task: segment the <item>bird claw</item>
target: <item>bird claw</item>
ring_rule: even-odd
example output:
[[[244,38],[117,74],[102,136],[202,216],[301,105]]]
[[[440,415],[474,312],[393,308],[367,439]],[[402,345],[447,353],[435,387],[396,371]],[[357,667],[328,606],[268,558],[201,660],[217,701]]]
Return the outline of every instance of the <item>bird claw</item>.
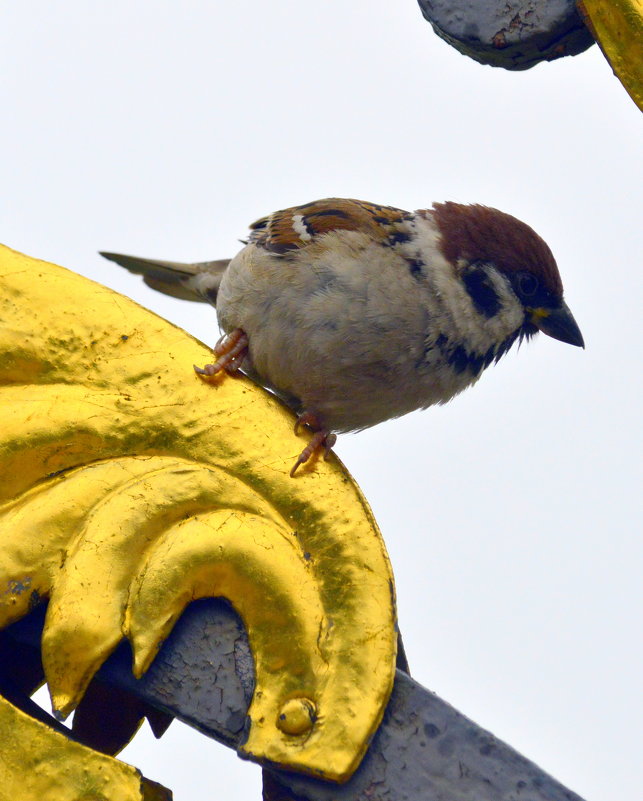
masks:
[[[216,363],[214,364],[208,364],[201,368],[194,364],[193,368],[196,373],[200,375],[209,376],[213,375],[217,370]]]
[[[248,351],[248,337],[242,329],[237,328],[222,337],[213,348],[213,353],[217,358],[214,362],[203,367],[193,365],[195,372],[199,375],[210,377],[224,370],[229,373],[234,373],[239,370]],[[307,426],[314,431],[313,435],[308,444],[301,452],[290,472],[292,478],[299,467],[307,462],[316,451],[323,450],[323,457],[325,461],[337,439],[336,435],[325,428],[314,412],[304,412],[298,416],[294,426],[294,433],[298,434],[302,426]]]
[[[303,424],[313,428],[317,428],[308,444],[301,452],[290,472],[290,477],[294,477],[297,470],[300,465],[305,464],[316,451],[321,448],[324,452],[324,460],[327,460],[329,454],[337,439],[337,435],[322,427],[317,417],[312,412],[305,412],[297,417],[293,431],[297,434]]]
[[[207,364],[202,368],[194,365],[194,369],[197,374],[210,377],[224,369],[229,373],[236,373],[240,368],[248,352],[248,337],[242,329],[237,328],[220,338],[213,349],[213,354],[218,357],[212,364]]]

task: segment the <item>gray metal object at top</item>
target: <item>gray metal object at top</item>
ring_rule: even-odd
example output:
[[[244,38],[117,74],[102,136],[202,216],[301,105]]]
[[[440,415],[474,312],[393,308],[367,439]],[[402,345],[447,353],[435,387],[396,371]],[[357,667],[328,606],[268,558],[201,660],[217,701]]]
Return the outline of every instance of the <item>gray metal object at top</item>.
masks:
[[[578,14],[574,0],[461,0],[418,0],[423,15],[431,24],[438,35],[462,53],[481,63],[513,70],[527,69],[543,61],[549,61],[568,55],[577,55],[594,43],[594,39]]]

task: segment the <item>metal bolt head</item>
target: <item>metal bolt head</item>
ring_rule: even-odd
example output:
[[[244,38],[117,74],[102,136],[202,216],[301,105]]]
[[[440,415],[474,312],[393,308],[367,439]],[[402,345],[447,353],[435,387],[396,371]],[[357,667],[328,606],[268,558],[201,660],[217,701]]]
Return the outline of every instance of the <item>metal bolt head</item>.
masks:
[[[316,718],[316,707],[313,701],[304,697],[290,699],[283,704],[277,719],[277,726],[283,733],[294,736],[307,733],[312,727]]]

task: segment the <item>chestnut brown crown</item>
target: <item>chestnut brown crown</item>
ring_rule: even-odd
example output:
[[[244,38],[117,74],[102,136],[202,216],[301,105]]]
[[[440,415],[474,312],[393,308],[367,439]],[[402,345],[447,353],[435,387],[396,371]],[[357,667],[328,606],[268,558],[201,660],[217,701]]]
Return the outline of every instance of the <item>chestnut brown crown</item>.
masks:
[[[449,262],[455,266],[462,260],[488,262],[509,275],[522,271],[530,272],[539,279],[543,286],[557,298],[562,298],[563,287],[556,261],[548,245],[530,226],[511,215],[483,205],[463,205],[451,201],[433,204],[433,217],[440,231],[442,251]]]

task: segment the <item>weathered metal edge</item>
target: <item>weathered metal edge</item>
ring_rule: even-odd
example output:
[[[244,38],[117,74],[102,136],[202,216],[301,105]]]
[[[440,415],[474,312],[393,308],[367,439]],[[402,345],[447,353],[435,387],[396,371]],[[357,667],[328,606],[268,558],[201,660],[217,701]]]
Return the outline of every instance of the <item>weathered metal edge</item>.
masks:
[[[580,54],[594,44],[594,39],[575,8],[574,0],[507,2],[503,0],[486,0],[473,3],[463,0],[418,0],[421,11],[437,35],[461,53],[482,64],[512,70],[525,70],[543,62]]]
[[[304,801],[466,801],[582,801],[582,799],[517,752],[398,670],[392,695],[382,723],[356,773],[346,784],[338,785],[268,766],[280,783]],[[132,692],[156,708],[162,709],[230,747],[237,748],[244,740],[245,713],[253,691],[253,663],[243,625],[231,607],[221,599],[208,599],[190,605],[142,679],[136,681],[131,672],[131,656],[127,644],[121,645],[99,672],[99,679]],[[5,630],[12,638],[38,646],[42,619],[32,615]]]

